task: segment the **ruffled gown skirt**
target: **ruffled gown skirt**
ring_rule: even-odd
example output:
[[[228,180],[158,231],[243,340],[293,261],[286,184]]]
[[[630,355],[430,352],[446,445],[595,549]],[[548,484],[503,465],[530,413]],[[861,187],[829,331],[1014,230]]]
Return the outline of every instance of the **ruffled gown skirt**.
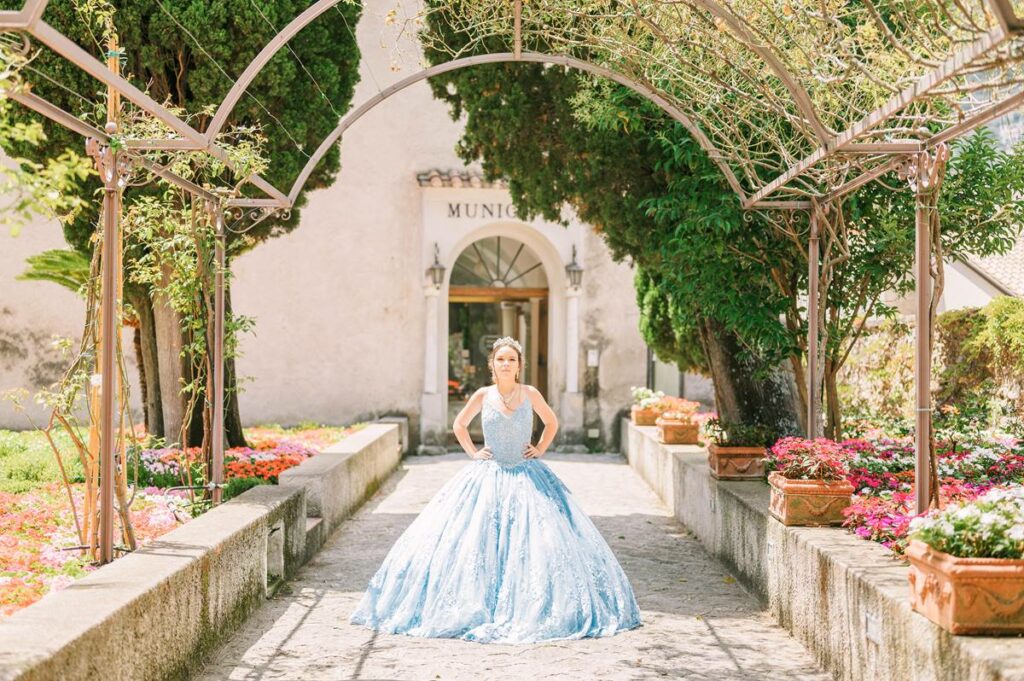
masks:
[[[448,481],[395,543],[372,580],[350,621],[381,631],[427,637],[448,637],[482,642],[518,644],[549,640],[604,636],[641,625],[640,611],[627,578],[603,537],[560,480],[544,462],[533,459],[509,466],[490,460],[474,460]]]

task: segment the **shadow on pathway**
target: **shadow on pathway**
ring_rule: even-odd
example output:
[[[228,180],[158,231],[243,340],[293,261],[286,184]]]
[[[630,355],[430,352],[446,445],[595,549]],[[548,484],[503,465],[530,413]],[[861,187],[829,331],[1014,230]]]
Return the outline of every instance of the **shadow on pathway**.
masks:
[[[430,639],[378,633],[347,622],[369,580],[394,541],[444,482],[469,461],[461,454],[436,457],[409,457],[372,499],[331,537],[321,552],[247,621],[243,628],[214,653],[197,678],[205,680],[439,680],[570,679],[574,681],[662,679],[733,681],[827,681],[832,678],[819,670],[809,653],[761,611],[757,602],[679,525],[644,482],[616,455],[549,455],[545,460],[570,489],[608,541],[631,580],[645,619],[642,627],[612,637],[521,646],[491,645],[445,639]]]

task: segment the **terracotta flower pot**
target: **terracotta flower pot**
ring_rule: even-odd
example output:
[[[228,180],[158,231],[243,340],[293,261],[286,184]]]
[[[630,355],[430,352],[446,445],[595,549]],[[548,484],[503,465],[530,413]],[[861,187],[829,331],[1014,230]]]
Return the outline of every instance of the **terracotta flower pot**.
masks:
[[[657,438],[660,443],[667,444],[698,444],[699,440],[699,424],[694,422],[669,419],[662,417],[658,417],[655,423],[657,427]]]
[[[654,408],[641,408],[637,405],[633,405],[631,409],[631,418],[634,424],[638,426],[654,426],[661,412]]]
[[[843,522],[842,510],[849,506],[854,489],[850,481],[794,480],[785,478],[781,473],[773,471],[768,478],[771,489],[769,510],[772,515],[785,525],[792,526],[800,525],[809,526],[837,525]]]
[[[712,476],[718,479],[731,480],[755,480],[764,478],[764,459],[766,451],[766,447],[724,447],[712,444],[708,448],[708,461]]]
[[[937,550],[920,541],[912,540],[905,554],[912,565],[908,576],[911,589],[911,604],[913,609],[953,634],[1024,634],[1024,560],[992,558],[961,558]]]

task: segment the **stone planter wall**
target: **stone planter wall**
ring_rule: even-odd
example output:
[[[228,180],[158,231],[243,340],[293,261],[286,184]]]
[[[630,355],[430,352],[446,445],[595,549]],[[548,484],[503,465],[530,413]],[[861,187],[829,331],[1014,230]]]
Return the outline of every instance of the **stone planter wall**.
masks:
[[[701,447],[660,445],[655,439],[654,427],[639,428],[623,420],[622,441],[630,464],[704,545],[708,552],[728,565],[740,582],[763,602],[772,615],[815,655],[821,665],[843,681],[1024,681],[1024,638],[953,636],[910,609],[908,567],[881,546],[855,537],[842,528],[786,527],[768,516],[769,487],[763,482],[716,481],[710,474],[705,451]]]
[[[0,622],[0,681],[86,680],[139,681],[150,679],[184,679],[201,666],[204,656],[231,633],[257,608],[276,583],[289,577],[320,547],[326,535],[324,521],[306,516],[311,508],[330,509],[328,527],[332,527],[362,502],[399,463],[399,424],[372,425],[295,468],[286,485],[258,486],[170,532],[145,547],[102,568]]]

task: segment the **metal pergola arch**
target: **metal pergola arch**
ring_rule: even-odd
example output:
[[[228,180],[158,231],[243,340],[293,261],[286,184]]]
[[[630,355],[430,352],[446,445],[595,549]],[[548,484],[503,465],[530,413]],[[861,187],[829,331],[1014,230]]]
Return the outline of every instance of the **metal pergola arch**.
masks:
[[[816,149],[788,165],[787,170],[770,181],[747,191],[729,164],[730,157],[703,130],[700,121],[678,104],[678,97],[641,76],[562,53],[523,52],[523,0],[515,0],[512,9],[512,51],[460,57],[421,71],[390,86],[348,113],[310,158],[287,195],[257,175],[245,179],[266,197],[249,198],[206,190],[145,159],[145,150],[201,150],[228,164],[227,153],[214,142],[240,97],[278,50],[307,25],[343,0],[319,0],[294,19],[254,58],[218,108],[208,132],[200,133],[41,19],[49,0],[28,0],[20,11],[0,11],[0,31],[18,32],[34,38],[166,125],[178,138],[127,141],[126,161],[140,163],[152,172],[207,201],[218,230],[218,261],[223,266],[224,211],[252,209],[247,216],[254,221],[291,208],[316,165],[352,124],[377,104],[412,84],[438,74],[483,63],[522,62],[560,64],[614,80],[650,100],[689,130],[721,169],[745,209],[807,210],[812,219],[808,256],[812,286],[816,285],[818,226],[823,214],[819,207],[898,167],[911,168],[920,188],[934,167],[930,159],[941,144],[1020,106],[1024,99],[1022,90],[923,140],[870,142],[873,130],[981,59],[1009,45],[1024,29],[1008,0],[986,0],[986,6],[999,23],[842,133],[829,134],[804,87],[769,46],[761,43],[741,14],[714,0],[689,0],[694,5],[722,21],[736,41],[761,58],[792,98],[793,113],[786,114],[820,143]],[[29,92],[1,93],[50,119],[95,141],[96,155],[110,197],[119,191],[118,153],[101,162],[116,129],[101,131]],[[215,327],[214,484],[222,483],[223,441],[223,281],[219,281]],[[774,198],[813,168],[838,157],[873,160],[874,167],[853,163],[854,176],[814,194],[801,189]],[[921,362],[922,345],[928,342],[918,323],[918,508],[922,511],[927,498],[927,443],[921,443],[922,414],[931,410],[927,395],[928,371]],[[919,274],[918,319],[927,308],[920,281],[927,280],[929,249],[919,210],[916,270]],[[101,419],[105,435],[102,456],[113,461],[112,409],[104,398]],[[819,407],[813,371],[809,371],[809,434],[818,434]],[[808,363],[816,362],[817,328],[812,320],[808,348]],[[112,538],[108,532],[102,560],[112,559]],[[103,395],[111,395],[108,372],[104,372]],[[808,315],[813,319],[817,298],[811,295]],[[104,293],[104,305],[113,310],[115,302]],[[113,511],[109,496],[103,512]],[[105,233],[116,233],[118,227],[109,225]],[[104,356],[102,366],[113,366]],[[108,220],[117,217],[108,209]],[[635,0],[630,4],[641,14]]]

